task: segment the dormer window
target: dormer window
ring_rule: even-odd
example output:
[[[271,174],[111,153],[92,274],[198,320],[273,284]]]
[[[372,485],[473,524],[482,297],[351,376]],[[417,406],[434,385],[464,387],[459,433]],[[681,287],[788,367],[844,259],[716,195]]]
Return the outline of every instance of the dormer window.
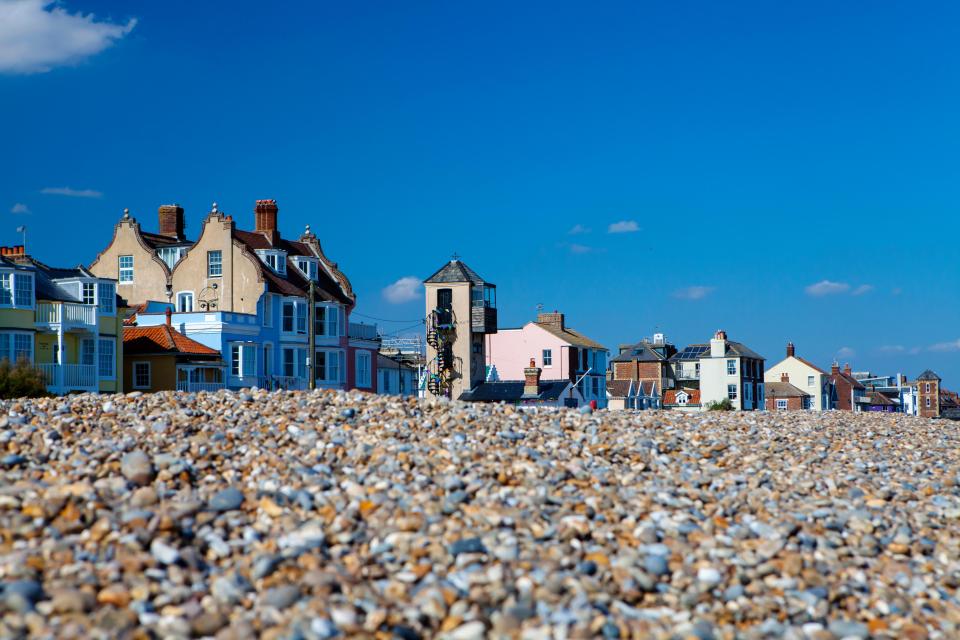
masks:
[[[282,275],[286,275],[286,251],[271,249],[269,250],[258,250],[257,252],[262,261],[273,271],[278,274]]]
[[[298,268],[308,280],[316,281],[318,277],[318,260],[314,258],[299,256],[295,260]]]

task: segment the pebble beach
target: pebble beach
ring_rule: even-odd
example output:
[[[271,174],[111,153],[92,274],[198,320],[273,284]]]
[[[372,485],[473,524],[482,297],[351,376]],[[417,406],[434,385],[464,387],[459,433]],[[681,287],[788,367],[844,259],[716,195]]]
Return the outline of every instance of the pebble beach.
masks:
[[[88,396],[0,402],[0,638],[350,638],[696,638],[907,638],[960,638],[960,465],[960,424],[902,416],[798,412],[766,413],[594,412],[560,409],[521,411],[511,407],[332,392],[246,392]]]

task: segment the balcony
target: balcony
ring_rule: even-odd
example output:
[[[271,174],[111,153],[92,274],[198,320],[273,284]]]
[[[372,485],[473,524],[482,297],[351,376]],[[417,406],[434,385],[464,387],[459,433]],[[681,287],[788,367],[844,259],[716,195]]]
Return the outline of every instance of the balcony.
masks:
[[[700,380],[700,373],[699,369],[677,368],[675,376],[677,380]]]
[[[475,304],[471,309],[471,328],[473,333],[481,333],[490,334],[497,333],[497,309],[491,306]]]
[[[376,324],[357,323],[349,322],[348,337],[352,339],[372,340],[376,340],[379,338]]]
[[[96,365],[40,363],[35,365],[42,375],[47,386],[48,391],[52,393],[66,393],[72,391],[98,391],[98,385]]]
[[[306,390],[308,387],[308,382],[306,378],[293,377],[287,376],[257,376],[255,385],[259,388],[269,390]],[[231,377],[231,386],[238,387],[252,386],[247,378],[242,379]]]
[[[75,303],[37,303],[35,314],[35,326],[55,331],[59,328],[65,330],[74,329],[93,330],[96,325],[97,315],[95,306]]]

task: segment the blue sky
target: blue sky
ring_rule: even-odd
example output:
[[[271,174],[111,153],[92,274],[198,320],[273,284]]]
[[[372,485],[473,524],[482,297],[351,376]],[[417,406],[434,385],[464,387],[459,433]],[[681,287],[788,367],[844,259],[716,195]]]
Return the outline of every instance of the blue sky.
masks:
[[[567,312],[569,324],[612,348],[662,330],[679,345],[707,339],[719,327],[776,362],[791,339],[800,354],[826,367],[836,356],[860,369],[914,376],[930,366],[954,387],[960,386],[960,237],[956,213],[960,202],[958,46],[960,6],[955,3],[772,2],[582,3],[544,2],[292,3],[0,0],[0,118],[4,151],[0,160],[0,243],[16,243],[16,225],[27,224],[30,253],[51,264],[89,263],[106,243],[124,206],[153,231],[159,203],[179,202],[186,208],[188,232],[196,233],[213,200],[249,228],[255,198],[277,198],[283,234],[293,236],[309,223],[359,291],[359,313],[395,320],[387,330],[401,330],[423,314],[422,297],[401,282],[390,301],[383,290],[404,277],[427,277],[455,252],[498,287],[501,325],[514,326],[533,318],[538,303]]]

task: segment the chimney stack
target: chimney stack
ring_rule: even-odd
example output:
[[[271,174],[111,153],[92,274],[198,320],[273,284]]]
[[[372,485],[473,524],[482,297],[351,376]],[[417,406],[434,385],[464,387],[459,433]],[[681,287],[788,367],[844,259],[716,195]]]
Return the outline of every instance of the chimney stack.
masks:
[[[21,257],[25,255],[25,249],[24,245],[16,245],[12,246],[4,246],[0,247],[0,256],[9,258],[16,257]]]
[[[557,327],[562,331],[565,327],[565,319],[564,314],[555,310],[553,313],[538,313],[537,320],[537,324],[544,324]]]
[[[524,375],[525,379],[523,395],[525,397],[539,397],[539,385],[541,372],[540,368],[536,367],[535,359],[531,357],[529,367],[524,369]]]
[[[170,327],[172,323],[172,311],[169,305],[166,309],[165,314],[166,326]]]
[[[781,382],[785,383],[789,383],[789,374],[785,372],[781,374]]]
[[[710,342],[710,357],[715,358],[721,358],[726,356],[726,347],[727,335],[724,330],[721,329],[716,332],[714,337]]]
[[[255,206],[255,231],[263,233],[267,238],[271,245],[275,245],[279,243],[279,234],[277,228],[278,207],[275,199],[265,199],[263,200],[257,200]]]
[[[788,341],[786,349],[786,356],[789,357],[795,357],[795,347],[793,343]]]
[[[184,229],[185,225],[184,220],[184,210],[180,205],[175,204],[171,205],[161,205],[158,209],[158,233],[162,235],[180,240],[185,240]]]
[[[838,362],[834,362],[831,367],[831,374],[834,375],[838,375],[839,373],[839,366]]]
[[[844,367],[844,373],[845,375],[850,376],[852,373],[851,365],[847,362]]]

